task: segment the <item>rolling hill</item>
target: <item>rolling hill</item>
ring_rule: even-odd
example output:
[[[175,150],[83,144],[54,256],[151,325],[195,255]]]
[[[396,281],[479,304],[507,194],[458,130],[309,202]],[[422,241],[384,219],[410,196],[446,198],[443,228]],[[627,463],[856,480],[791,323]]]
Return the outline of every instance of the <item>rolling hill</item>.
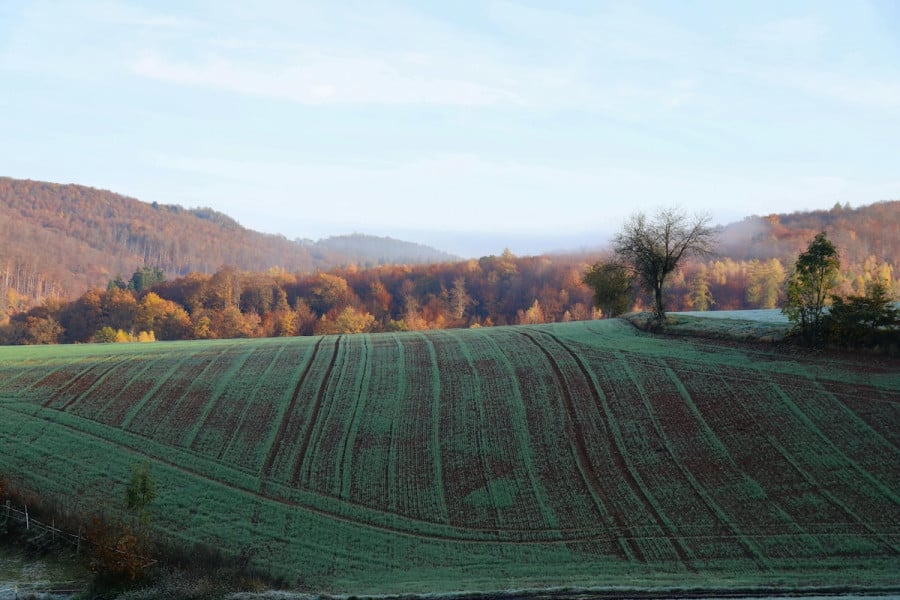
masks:
[[[117,506],[132,464],[148,459],[160,494],[151,507],[153,528],[184,545],[202,542],[236,555],[302,589],[356,594],[526,589],[761,590],[835,589],[900,590],[900,364],[896,359],[829,355],[804,356],[764,347],[649,336],[620,321],[585,321],[548,325],[280,339],[0,348],[0,473],[87,514],[98,506]]]
[[[127,277],[142,265],[159,267],[170,277],[194,272],[212,273],[224,265],[247,271],[263,272],[273,267],[304,273],[351,264],[369,265],[395,262],[405,264],[446,261],[455,257],[428,247],[392,239],[360,235],[341,236],[318,241],[306,240],[291,241],[280,235],[263,234],[243,227],[226,215],[208,208],[194,208],[145,202],[103,190],[77,185],[68,185],[0,177],[0,294],[11,288],[30,305],[44,298],[75,298],[92,286],[105,288],[108,281],[119,275]]]

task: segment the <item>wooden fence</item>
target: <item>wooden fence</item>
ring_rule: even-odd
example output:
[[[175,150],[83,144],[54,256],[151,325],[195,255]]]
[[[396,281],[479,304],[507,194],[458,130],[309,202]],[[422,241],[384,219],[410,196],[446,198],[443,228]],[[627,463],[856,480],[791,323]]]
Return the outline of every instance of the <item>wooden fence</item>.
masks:
[[[49,525],[33,518],[29,515],[27,505],[23,505],[23,511],[12,507],[10,500],[6,500],[5,505],[2,509],[4,521],[4,525],[11,519],[25,524],[26,530],[35,530],[44,535],[49,536],[51,542],[55,543],[61,541],[70,544],[76,548],[76,553],[80,555],[82,541],[85,540],[80,529],[77,534],[70,533],[55,527],[55,520]]]

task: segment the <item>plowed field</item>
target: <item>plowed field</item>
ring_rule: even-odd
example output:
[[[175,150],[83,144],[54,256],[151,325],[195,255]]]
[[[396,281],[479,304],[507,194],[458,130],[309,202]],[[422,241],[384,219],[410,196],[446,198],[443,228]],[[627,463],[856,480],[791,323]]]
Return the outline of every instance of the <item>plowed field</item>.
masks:
[[[900,360],[858,356],[791,353],[767,347],[648,336],[619,321],[432,332],[257,340],[111,345],[0,348],[0,471],[90,513],[98,504],[119,505],[131,464],[148,458],[160,494],[152,507],[154,526],[172,538],[248,554],[257,566],[309,590],[355,593],[561,588],[733,589],[847,586],[864,589],[900,588]]]

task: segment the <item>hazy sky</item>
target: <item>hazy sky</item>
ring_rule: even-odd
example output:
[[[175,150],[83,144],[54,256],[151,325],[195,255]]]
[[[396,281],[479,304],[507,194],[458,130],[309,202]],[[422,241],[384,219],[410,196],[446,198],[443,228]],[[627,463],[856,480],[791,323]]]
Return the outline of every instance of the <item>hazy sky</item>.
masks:
[[[150,201],[216,208],[253,229],[312,239],[356,231],[428,243],[461,254],[499,253],[506,245],[519,254],[583,244],[616,229],[631,212],[675,204],[710,214],[722,224],[747,215],[831,207],[836,201],[859,205],[900,196],[900,3],[893,1],[554,1],[417,2],[260,0],[246,1],[0,0],[0,175],[90,185]]]

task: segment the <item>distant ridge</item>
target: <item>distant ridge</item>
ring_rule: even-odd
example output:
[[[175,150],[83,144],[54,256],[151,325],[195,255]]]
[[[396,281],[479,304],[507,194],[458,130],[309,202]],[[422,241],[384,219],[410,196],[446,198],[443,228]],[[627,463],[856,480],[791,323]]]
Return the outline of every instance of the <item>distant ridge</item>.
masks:
[[[842,264],[861,264],[873,258],[877,261],[895,264],[900,263],[900,200],[878,202],[853,208],[848,204],[837,204],[830,209],[777,214],[749,216],[741,221],[727,225],[721,230],[719,254],[737,260],[742,260],[779,258],[791,265],[797,255],[805,249],[814,235],[824,230],[840,252]]]
[[[361,266],[369,267],[381,264],[413,264],[456,261],[459,257],[421,244],[397,240],[390,237],[381,237],[357,233],[352,234],[328,237],[313,243],[308,247],[329,251],[346,257],[352,262]]]
[[[281,235],[266,234],[247,229],[226,214],[205,207],[193,208],[143,201],[108,191],[75,184],[62,184],[0,177],[0,293],[5,302],[20,303],[23,307],[50,298],[74,298],[91,287],[103,286],[118,274],[127,277],[141,266],[160,267],[169,277],[195,272],[212,273],[226,264],[245,271],[265,271],[274,267],[301,273],[353,264],[364,266],[397,262],[407,264],[448,261],[454,257],[429,247],[396,240],[356,234],[318,241],[290,240]]]

